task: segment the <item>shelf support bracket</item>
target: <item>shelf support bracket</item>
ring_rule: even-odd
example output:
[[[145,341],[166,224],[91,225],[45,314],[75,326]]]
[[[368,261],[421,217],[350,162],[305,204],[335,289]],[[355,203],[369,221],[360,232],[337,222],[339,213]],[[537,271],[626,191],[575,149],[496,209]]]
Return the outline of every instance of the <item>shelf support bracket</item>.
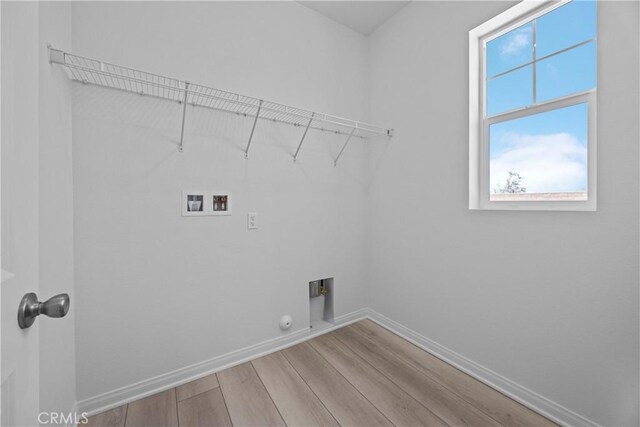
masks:
[[[183,141],[184,135],[185,123],[187,104],[188,91],[189,87],[189,83],[185,82],[184,96],[183,103],[182,123],[181,130],[181,134],[180,138],[179,149],[178,147],[179,152],[183,152]]]
[[[311,124],[314,118],[315,114],[316,113],[312,113],[311,117],[306,127],[299,144],[295,153],[293,157],[294,163],[297,159],[297,157],[301,147],[304,141]]]
[[[258,108],[254,121],[249,138],[247,146],[245,150],[245,158],[248,158],[248,154],[250,146],[252,142],[252,140],[256,126],[260,113],[263,101],[264,100],[260,100],[258,106]]]
[[[65,65],[65,54],[62,50],[55,49],[49,45],[48,44],[49,54],[49,62],[51,63],[55,63]]]
[[[353,128],[350,133],[342,148],[338,154],[338,155],[334,161],[334,167],[336,167],[338,161],[345,149],[354,133],[356,129],[357,128]]]

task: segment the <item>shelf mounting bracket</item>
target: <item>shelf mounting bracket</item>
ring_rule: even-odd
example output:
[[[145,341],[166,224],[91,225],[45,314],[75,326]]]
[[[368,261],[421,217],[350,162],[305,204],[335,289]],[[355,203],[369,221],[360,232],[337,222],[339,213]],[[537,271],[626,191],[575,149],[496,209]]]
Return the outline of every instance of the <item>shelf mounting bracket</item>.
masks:
[[[180,138],[179,149],[178,147],[179,152],[183,152],[183,140],[184,136],[185,120],[186,116],[187,100],[189,87],[189,83],[185,82],[184,96],[183,103],[182,123],[181,130],[181,134]]]
[[[356,129],[355,126],[351,131],[348,137],[339,153],[334,161],[334,167],[336,167],[338,161],[345,149],[354,133]]]
[[[254,121],[249,138],[247,146],[245,150],[245,158],[248,158],[248,154],[250,146],[252,142],[252,140],[256,126],[260,113],[263,102],[263,100],[260,100],[258,106],[257,112]]]
[[[65,52],[61,51],[62,50],[55,49],[50,45],[48,45],[49,53],[49,62],[51,63],[55,63],[65,65]]]
[[[299,144],[295,153],[293,157],[294,162],[296,162],[298,154],[307,134],[307,133],[314,118],[315,114],[315,112],[313,112],[309,121],[306,127]]]

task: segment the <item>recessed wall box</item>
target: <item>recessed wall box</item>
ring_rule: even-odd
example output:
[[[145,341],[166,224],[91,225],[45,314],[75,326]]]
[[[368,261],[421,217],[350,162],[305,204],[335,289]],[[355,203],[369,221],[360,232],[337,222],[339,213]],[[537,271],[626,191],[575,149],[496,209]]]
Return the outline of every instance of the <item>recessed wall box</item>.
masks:
[[[228,196],[224,195],[214,195],[213,198],[213,211],[216,212],[226,212],[228,209]]]
[[[192,190],[190,191],[183,191],[182,196],[181,206],[183,216],[207,216],[206,207],[206,192],[197,190]]]
[[[204,212],[204,196],[201,194],[189,194],[187,197],[187,212]]]
[[[232,202],[231,191],[198,190],[182,191],[182,216],[208,216],[231,215]]]
[[[232,199],[231,192],[227,191],[212,191],[210,199],[211,201],[211,215],[231,215],[232,211]]]
[[[309,299],[310,321],[310,327],[315,330],[327,328],[334,326],[334,277],[309,282]]]

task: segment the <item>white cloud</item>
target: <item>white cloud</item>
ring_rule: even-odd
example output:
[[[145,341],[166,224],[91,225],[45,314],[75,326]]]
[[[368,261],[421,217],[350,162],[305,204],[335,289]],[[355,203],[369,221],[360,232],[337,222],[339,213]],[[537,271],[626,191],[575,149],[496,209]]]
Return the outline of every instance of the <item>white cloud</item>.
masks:
[[[521,29],[513,31],[513,34],[509,35],[502,45],[501,50],[501,54],[511,56],[519,55],[521,53],[530,46],[531,42],[531,27],[526,27]]]
[[[498,184],[503,185],[508,175],[508,171],[518,172],[523,178],[522,186],[526,188],[528,193],[559,192],[567,192],[584,190],[587,182],[587,150],[574,135],[566,133],[558,133],[546,135],[533,135],[511,134],[505,135],[500,142],[505,144],[509,147],[496,158],[490,160],[490,189],[492,193]]]

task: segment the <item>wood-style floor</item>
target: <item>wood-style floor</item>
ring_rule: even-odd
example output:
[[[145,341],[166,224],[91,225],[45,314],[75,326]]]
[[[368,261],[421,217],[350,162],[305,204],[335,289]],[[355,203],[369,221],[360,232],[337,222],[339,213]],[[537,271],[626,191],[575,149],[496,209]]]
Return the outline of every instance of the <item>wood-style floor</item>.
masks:
[[[556,424],[426,352],[369,320],[363,320],[300,344],[114,409],[90,418],[88,426],[112,427],[119,426],[290,426],[464,426],[550,426]]]

